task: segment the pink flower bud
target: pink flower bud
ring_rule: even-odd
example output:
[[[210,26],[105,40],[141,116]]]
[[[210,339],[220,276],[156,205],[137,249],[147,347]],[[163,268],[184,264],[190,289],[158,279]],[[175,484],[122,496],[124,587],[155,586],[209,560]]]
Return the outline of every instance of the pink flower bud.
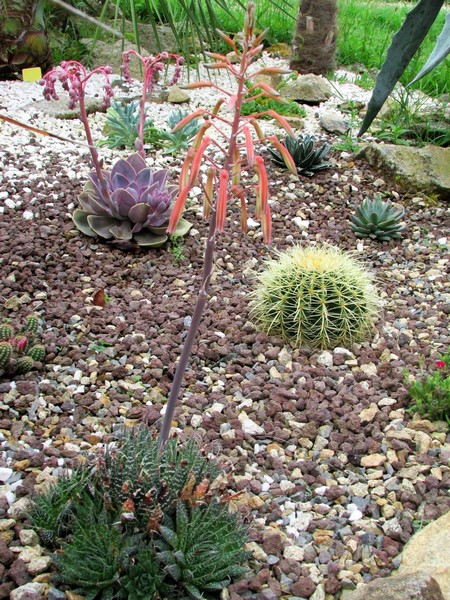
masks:
[[[439,361],[436,361],[436,364],[437,368],[442,369],[444,369],[446,366],[445,362],[441,360],[437,360]]]

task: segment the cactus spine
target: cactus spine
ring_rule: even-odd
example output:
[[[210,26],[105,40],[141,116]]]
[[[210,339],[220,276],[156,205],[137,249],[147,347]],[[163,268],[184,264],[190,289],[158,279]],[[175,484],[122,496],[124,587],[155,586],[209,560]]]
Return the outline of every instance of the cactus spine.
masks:
[[[9,324],[3,323],[5,324],[0,325],[0,341],[10,340],[13,334],[13,332],[12,328]]]
[[[35,362],[43,362],[45,355],[45,349],[43,345],[38,343],[34,343],[34,340],[39,331],[39,318],[35,315],[30,315],[26,320],[24,327],[18,334],[14,335],[13,327],[8,323],[2,323],[0,326],[0,377],[4,374],[11,376],[28,372],[33,368]]]
[[[259,282],[253,296],[251,307],[253,317],[257,324],[269,334],[279,335],[298,346],[305,346],[313,348],[332,348],[338,346],[348,346],[354,341],[363,339],[372,325],[378,312],[379,300],[371,275],[350,255],[332,246],[323,246],[304,248],[297,246],[287,252],[279,254],[278,259],[269,261],[265,271],[258,275]]]

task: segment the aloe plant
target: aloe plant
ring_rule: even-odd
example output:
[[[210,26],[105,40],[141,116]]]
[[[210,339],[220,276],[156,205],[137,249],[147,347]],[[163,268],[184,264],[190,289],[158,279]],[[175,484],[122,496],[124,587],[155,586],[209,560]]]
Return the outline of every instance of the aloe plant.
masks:
[[[358,134],[360,136],[367,131],[394,87],[399,80],[414,54],[418,50],[431,27],[444,3],[444,0],[420,0],[413,10],[409,12],[403,25],[393,38],[392,43],[388,51],[386,59],[378,75],[375,87],[364,119]],[[444,59],[450,52],[450,17],[447,13],[445,26],[427,62],[419,73],[409,85],[426,75]]]

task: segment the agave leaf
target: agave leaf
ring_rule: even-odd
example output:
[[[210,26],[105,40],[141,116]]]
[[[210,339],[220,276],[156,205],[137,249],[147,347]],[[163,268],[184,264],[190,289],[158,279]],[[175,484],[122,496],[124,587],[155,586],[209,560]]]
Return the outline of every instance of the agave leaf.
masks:
[[[426,75],[441,63],[450,52],[450,11],[446,16],[446,20],[443,28],[437,39],[436,44],[426,63],[413,80],[409,83],[407,87],[411,85]]]
[[[144,229],[134,235],[134,239],[140,247],[148,247],[157,248],[162,246],[168,239],[168,235],[158,235],[153,233],[147,229]]]
[[[378,75],[374,89],[368,105],[367,111],[360,129],[358,133],[358,137],[365,133],[375,118],[415,53],[419,48],[422,42],[435,20],[440,9],[444,3],[444,0],[422,0],[408,13],[402,26],[393,38],[384,63]]]
[[[86,211],[79,209],[75,209],[72,215],[72,219],[76,227],[84,234],[93,237],[97,235],[90,226],[87,220],[89,213]]]
[[[94,215],[88,215],[87,220],[88,224],[94,232],[96,234],[103,238],[108,239],[112,239],[113,235],[110,230],[115,225],[117,224],[117,220],[111,217],[102,216]]]

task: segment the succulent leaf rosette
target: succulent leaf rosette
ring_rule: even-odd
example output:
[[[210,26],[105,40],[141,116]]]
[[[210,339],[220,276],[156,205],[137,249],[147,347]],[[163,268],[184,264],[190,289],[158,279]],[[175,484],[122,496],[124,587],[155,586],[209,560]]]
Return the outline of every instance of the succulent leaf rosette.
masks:
[[[166,231],[172,208],[172,204],[177,192],[177,186],[167,185],[168,170],[152,171],[139,154],[135,153],[127,158],[117,161],[112,168],[111,172],[103,171],[101,180],[95,171],[91,172],[82,192],[78,198],[81,208],[75,210],[72,216],[74,222],[78,229],[87,235],[123,241],[134,241],[141,247],[158,247],[164,244],[168,238]],[[174,235],[185,235],[192,225],[187,221],[181,218]]]

